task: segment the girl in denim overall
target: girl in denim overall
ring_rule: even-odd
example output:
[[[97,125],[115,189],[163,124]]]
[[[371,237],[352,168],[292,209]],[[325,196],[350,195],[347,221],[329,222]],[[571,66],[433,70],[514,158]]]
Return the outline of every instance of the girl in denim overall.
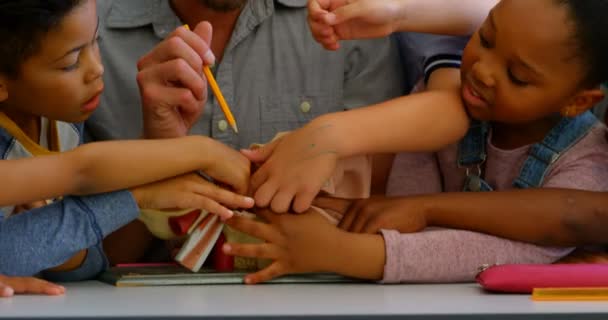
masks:
[[[461,97],[464,108],[473,122],[463,141],[433,154],[400,154],[395,161],[388,186],[389,197],[374,198],[342,207],[345,215],[338,228],[332,228],[309,212],[302,215],[282,215],[278,217],[263,213],[269,224],[235,218],[228,222],[229,226],[267,241],[260,245],[227,244],[224,249],[228,254],[271,259],[275,262],[265,269],[246,277],[247,282],[254,283],[291,272],[331,271],[350,276],[387,282],[438,281],[472,281],[479,266],[486,264],[519,263],[551,263],[571,252],[572,247],[550,248],[512,241],[469,231],[445,229],[406,234],[432,222],[435,216],[449,219],[472,211],[499,226],[504,222],[491,217],[515,215],[518,210],[544,210],[528,195],[536,193],[536,188],[559,188],[607,192],[608,188],[608,145],[605,138],[606,129],[588,110],[604,97],[599,85],[608,76],[608,44],[606,14],[608,7],[607,0],[502,0],[492,11],[480,29],[473,35],[464,52],[461,70]],[[382,117],[383,110],[377,107],[374,114],[367,112],[365,119],[357,119],[354,113],[346,113],[350,127],[359,128],[355,121],[370,122],[373,116]],[[327,126],[344,128],[337,114]],[[329,129],[323,132],[325,141],[338,141]],[[570,207],[565,198],[563,211],[555,214],[567,217]],[[534,232],[534,224],[542,225],[544,221],[531,221],[528,232]],[[505,191],[505,197],[492,197],[501,192],[473,192],[472,191]],[[417,101],[416,94],[398,101]],[[540,243],[552,243],[552,239],[543,239]],[[404,164],[418,164],[416,168]],[[306,135],[293,136],[305,139]]]

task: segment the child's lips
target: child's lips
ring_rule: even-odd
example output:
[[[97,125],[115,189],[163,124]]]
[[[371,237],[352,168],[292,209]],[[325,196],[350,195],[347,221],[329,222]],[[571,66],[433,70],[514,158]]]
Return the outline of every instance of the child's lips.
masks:
[[[489,105],[488,101],[484,97],[481,93],[472,86],[470,82],[465,82],[462,87],[462,97],[466,104],[472,107],[481,108],[487,108]]]
[[[96,94],[83,105],[81,109],[84,112],[89,112],[93,111],[99,106],[100,98],[102,92],[101,90]]]

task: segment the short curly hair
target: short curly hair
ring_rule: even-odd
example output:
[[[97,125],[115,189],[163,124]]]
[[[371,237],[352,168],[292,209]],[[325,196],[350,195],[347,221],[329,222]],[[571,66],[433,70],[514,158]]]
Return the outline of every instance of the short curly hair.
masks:
[[[61,23],[62,19],[83,1],[81,0],[0,0],[0,44],[0,73],[13,78],[18,77],[20,72],[20,68],[23,62],[34,54],[39,50],[42,37]]]

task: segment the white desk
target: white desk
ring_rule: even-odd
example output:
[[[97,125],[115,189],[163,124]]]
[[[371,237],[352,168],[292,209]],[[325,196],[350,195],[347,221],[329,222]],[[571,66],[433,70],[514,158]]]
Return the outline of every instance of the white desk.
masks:
[[[438,319],[591,319],[608,319],[608,302],[572,302],[564,303],[550,302],[536,303],[531,301],[528,295],[495,295],[483,293],[475,284],[437,285],[376,285],[370,284],[312,285],[268,285],[246,286],[242,285],[119,288],[98,282],[91,281],[66,285],[68,291],[65,296],[55,297],[33,296],[18,296],[7,299],[0,299],[0,318],[75,318],[120,319],[169,318],[192,319],[200,318],[213,319],[226,317],[237,318],[260,317],[260,318],[298,316],[299,319],[316,318],[328,319],[357,317],[361,318]]]

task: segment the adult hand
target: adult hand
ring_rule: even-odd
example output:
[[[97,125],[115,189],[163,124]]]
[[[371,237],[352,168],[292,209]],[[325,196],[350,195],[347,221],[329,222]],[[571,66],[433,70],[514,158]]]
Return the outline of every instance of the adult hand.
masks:
[[[335,50],[339,49],[339,41],[342,40],[383,37],[397,31],[400,20],[405,19],[402,15],[403,10],[402,5],[403,1],[395,0],[308,0],[308,20],[310,28],[314,38],[328,50]]]
[[[207,97],[207,82],[202,73],[203,65],[212,65],[216,60],[210,48],[212,33],[212,26],[207,22],[201,22],[191,31],[184,27],[177,28],[174,32],[138,61],[138,70],[137,79],[142,100],[144,131],[144,136],[148,138],[166,138],[177,137],[186,135],[192,126],[198,119],[202,113]]]

